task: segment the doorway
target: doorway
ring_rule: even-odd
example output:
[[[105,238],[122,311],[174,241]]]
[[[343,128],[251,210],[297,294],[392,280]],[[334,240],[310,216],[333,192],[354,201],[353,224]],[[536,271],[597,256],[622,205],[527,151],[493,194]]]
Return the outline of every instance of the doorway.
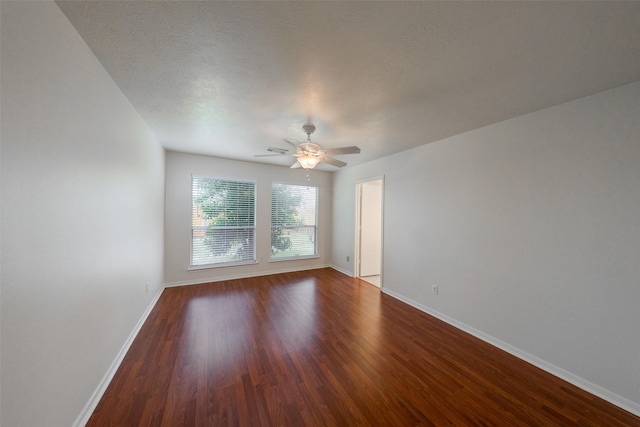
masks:
[[[384,181],[382,177],[370,179],[356,183],[356,243],[355,276],[382,289],[383,239],[383,193]]]

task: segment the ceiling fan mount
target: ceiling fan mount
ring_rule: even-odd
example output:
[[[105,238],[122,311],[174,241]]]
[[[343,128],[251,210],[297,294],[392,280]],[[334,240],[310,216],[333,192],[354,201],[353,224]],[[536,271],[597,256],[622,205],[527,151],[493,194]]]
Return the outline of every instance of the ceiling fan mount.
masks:
[[[310,135],[314,133],[316,129],[315,125],[311,123],[307,123],[302,126],[302,127],[305,133],[307,134],[308,138],[309,139],[310,139]]]
[[[343,147],[331,149],[324,149],[318,144],[311,142],[311,135],[316,131],[316,127],[313,123],[309,122],[301,126],[307,137],[307,141],[302,143],[293,139],[284,139],[283,141],[295,148],[295,154],[287,154],[288,150],[269,147],[268,151],[278,153],[267,155],[257,155],[256,157],[287,155],[293,156],[298,159],[290,168],[296,168],[313,169],[318,163],[323,162],[338,167],[343,167],[348,164],[328,156],[330,155],[353,154],[360,154],[360,148],[356,146]]]

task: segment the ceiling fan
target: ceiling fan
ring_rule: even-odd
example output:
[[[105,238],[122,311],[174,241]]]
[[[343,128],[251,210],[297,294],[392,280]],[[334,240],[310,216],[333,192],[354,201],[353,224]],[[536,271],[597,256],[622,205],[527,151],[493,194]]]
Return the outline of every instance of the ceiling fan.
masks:
[[[316,128],[312,123],[307,123],[302,127],[307,136],[307,141],[302,143],[294,139],[282,139],[295,149],[295,153],[289,154],[287,149],[269,147],[268,151],[272,152],[277,154],[256,155],[255,157],[262,157],[288,155],[296,157],[297,161],[290,168],[296,168],[313,169],[318,163],[323,162],[338,167],[343,167],[348,164],[328,156],[330,155],[353,154],[360,154],[360,148],[356,146],[352,146],[328,149],[322,149],[320,145],[311,142],[311,134],[315,132]]]

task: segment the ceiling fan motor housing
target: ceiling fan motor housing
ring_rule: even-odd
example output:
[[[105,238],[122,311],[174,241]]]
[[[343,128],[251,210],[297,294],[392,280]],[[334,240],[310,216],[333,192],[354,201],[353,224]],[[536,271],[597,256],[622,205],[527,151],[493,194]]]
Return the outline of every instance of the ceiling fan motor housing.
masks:
[[[306,154],[317,155],[321,154],[321,150],[319,145],[314,143],[308,142],[306,143],[302,143],[300,144],[301,152]]]

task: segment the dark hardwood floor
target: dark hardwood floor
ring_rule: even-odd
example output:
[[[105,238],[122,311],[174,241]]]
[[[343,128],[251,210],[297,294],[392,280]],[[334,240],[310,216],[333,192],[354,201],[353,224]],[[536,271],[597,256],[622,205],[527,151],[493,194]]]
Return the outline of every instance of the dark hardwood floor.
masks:
[[[640,418],[380,292],[376,287],[330,269],[309,271],[166,289],[134,342],[90,420],[88,426],[378,426],[449,425],[513,426],[522,425],[640,426]]]

